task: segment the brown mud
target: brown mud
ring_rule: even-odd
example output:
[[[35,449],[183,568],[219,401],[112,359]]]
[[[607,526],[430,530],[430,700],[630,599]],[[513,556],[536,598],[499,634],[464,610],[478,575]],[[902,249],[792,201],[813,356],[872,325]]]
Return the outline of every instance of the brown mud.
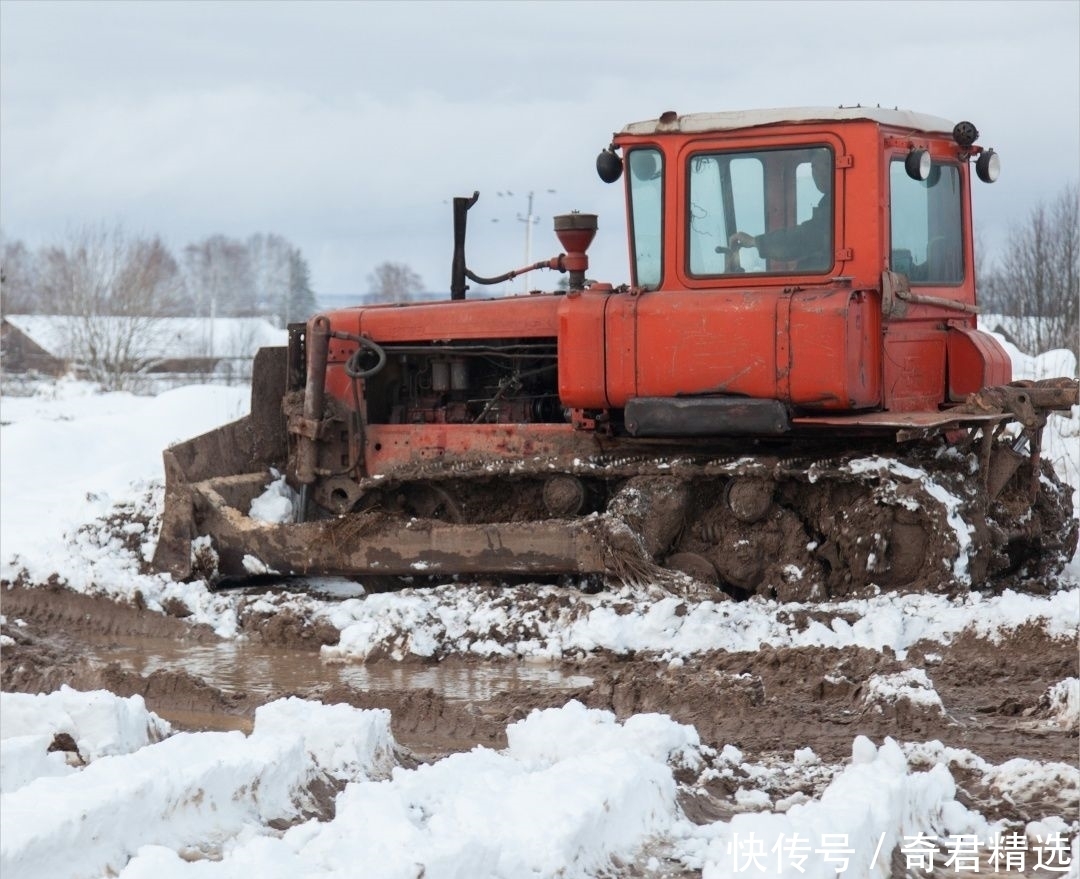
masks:
[[[207,627],[188,624],[182,604],[155,614],[137,599],[132,607],[54,587],[29,588],[6,584],[0,588],[4,643],[0,663],[0,686],[5,691],[50,692],[61,686],[143,696],[148,707],[182,730],[252,730],[256,708],[283,695],[389,710],[402,765],[411,766],[476,746],[505,747],[507,726],[537,708],[558,707],[573,699],[622,717],[656,711],[696,727],[707,749],[701,767],[677,771],[680,807],[691,822],[705,824],[758,808],[781,810],[819,796],[850,757],[854,737],[864,734],[879,744],[888,736],[902,743],[935,742],[972,752],[994,766],[1016,758],[1077,766],[1078,733],[1048,715],[1043,695],[1049,687],[1079,672],[1076,640],[1051,640],[1039,626],[1022,627],[996,643],[965,633],[948,645],[920,642],[905,657],[859,648],[765,648],[752,653],[714,652],[670,663],[643,656],[602,655],[550,664],[483,660],[452,655],[439,660],[396,662],[386,657],[352,664],[323,661],[319,648],[336,640],[336,631],[290,611],[240,614],[241,639],[221,640]],[[1021,789],[1000,790],[991,769],[983,772],[962,756],[950,764],[960,802],[1021,834],[1028,821],[1078,813],[1080,794],[1073,770],[1051,770]],[[871,679],[907,670],[924,670],[942,705],[871,697]],[[632,862],[612,864],[621,876],[701,877],[660,842],[645,848]],[[930,745],[928,754],[911,758],[915,769],[940,758],[941,750]],[[905,875],[894,851],[894,875]],[[728,744],[742,752],[733,761]]]
[[[148,707],[181,730],[236,729],[251,732],[256,707],[287,695],[366,708],[390,708],[392,729],[405,767],[479,745],[497,748],[507,745],[507,726],[537,708],[562,706],[572,699],[623,717],[655,711],[696,727],[707,749],[702,767],[678,771],[679,804],[690,821],[702,824],[726,820],[741,811],[784,806],[820,796],[849,757],[856,734],[880,743],[888,736],[902,744],[940,741],[997,765],[1019,757],[1067,767],[1040,774],[1022,789],[999,789],[992,770],[983,772],[962,756],[950,765],[960,803],[1016,830],[1050,815],[1075,815],[1080,807],[1080,790],[1070,767],[1077,766],[1078,733],[1049,718],[1041,697],[1049,687],[1078,673],[1077,641],[1051,639],[1036,625],[1025,626],[994,643],[965,633],[948,645],[920,643],[901,660],[891,653],[857,648],[766,648],[750,653],[716,651],[671,664],[633,655],[598,655],[584,660],[549,664],[478,660],[451,654],[438,661],[332,663],[322,660],[319,647],[335,641],[333,628],[303,619],[293,611],[248,614],[240,619],[244,638],[221,641],[207,627],[187,624],[179,607],[173,616],[51,587],[2,586],[0,591],[3,643],[0,684],[5,691],[50,692],[61,686],[143,696]],[[926,672],[942,705],[872,697],[871,679],[912,670]],[[659,845],[616,869],[623,876],[701,877]],[[926,769],[942,752],[931,745],[929,754],[911,758],[913,769]],[[732,762],[727,744],[742,753]]]
[[[949,644],[917,644],[905,658],[861,648],[765,648],[753,653],[713,652],[670,664],[648,657],[604,655],[550,665],[449,656],[437,662],[376,660],[363,664],[328,663],[319,656],[320,645],[333,642],[332,627],[314,626],[290,612],[245,618],[243,639],[222,642],[210,630],[171,616],[55,588],[5,587],[0,595],[4,634],[15,642],[3,648],[1,684],[4,691],[49,692],[65,684],[80,690],[105,688],[121,695],[143,695],[148,707],[181,728],[246,728],[259,705],[286,695],[391,710],[394,737],[424,757],[482,745],[503,747],[506,726],[537,708],[560,706],[572,699],[625,716],[656,711],[696,727],[704,743],[717,748],[732,744],[748,755],[791,756],[795,749],[810,747],[825,762],[843,762],[856,735],[919,742],[938,740],[949,747],[969,749],[994,765],[1018,757],[1076,765],[1078,734],[1048,720],[1038,703],[1049,686],[1078,673],[1076,640],[1052,640],[1037,626],[1022,627],[996,643],[966,633]],[[908,669],[924,669],[942,701],[941,707],[869,698],[868,682],[872,675],[891,675]]]

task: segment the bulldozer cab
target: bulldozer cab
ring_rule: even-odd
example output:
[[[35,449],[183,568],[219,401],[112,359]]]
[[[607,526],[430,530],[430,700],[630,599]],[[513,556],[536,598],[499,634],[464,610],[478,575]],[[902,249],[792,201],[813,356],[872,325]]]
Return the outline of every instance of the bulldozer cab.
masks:
[[[987,182],[997,177],[997,154],[974,145],[975,126],[905,111],[858,107],[789,109],[663,116],[627,126],[615,136],[608,156],[621,149],[629,171],[625,181],[632,285],[644,295],[675,297],[698,292],[730,297],[719,307],[739,333],[768,332],[777,337],[776,388],[735,378],[717,380],[716,387],[757,397],[779,397],[811,409],[878,407],[893,411],[935,410],[985,386],[1011,380],[1006,353],[978,335],[970,202],[971,167]],[[814,347],[823,328],[799,327],[792,322],[795,311],[828,294],[843,300],[834,319],[848,322],[831,353],[852,358],[841,400],[831,402],[823,382],[801,394],[785,387],[785,363],[800,362],[802,376],[815,374]],[[767,305],[751,327],[741,301],[747,297]],[[614,162],[603,154],[597,166],[605,180],[616,176]],[[874,372],[869,380],[855,382],[855,372]],[[863,339],[851,338],[856,322]]]

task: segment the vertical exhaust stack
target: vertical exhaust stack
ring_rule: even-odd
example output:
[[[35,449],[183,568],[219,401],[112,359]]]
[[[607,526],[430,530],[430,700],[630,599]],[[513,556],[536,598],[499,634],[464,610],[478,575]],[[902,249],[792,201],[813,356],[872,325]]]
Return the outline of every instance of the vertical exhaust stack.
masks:
[[[453,202],[453,224],[454,246],[452,261],[451,300],[465,300],[468,287],[466,283],[467,271],[465,253],[465,247],[467,216],[467,211],[477,202],[479,195],[477,191],[470,197],[454,197]]]
[[[566,253],[560,261],[562,265],[569,273],[569,290],[580,290],[585,287],[585,274],[588,268],[588,258],[586,252],[593,240],[597,230],[597,215],[573,212],[554,217],[554,231]]]

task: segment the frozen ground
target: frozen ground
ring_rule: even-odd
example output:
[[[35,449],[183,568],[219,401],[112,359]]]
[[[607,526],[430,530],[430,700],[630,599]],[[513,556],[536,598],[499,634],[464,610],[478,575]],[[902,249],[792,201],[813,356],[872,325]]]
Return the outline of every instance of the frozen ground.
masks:
[[[630,587],[592,595],[567,587],[456,583],[392,594],[365,594],[353,584],[331,581],[269,590],[219,593],[142,572],[160,510],[160,449],[244,413],[247,389],[186,387],[151,398],[95,394],[88,386],[63,381],[29,397],[0,396],[0,603],[5,692],[0,703],[0,873],[4,876],[435,876],[756,875],[833,876],[845,858],[852,876],[926,875],[918,868],[932,859],[941,875],[997,869],[1004,874],[1075,875],[1080,779],[1076,757],[1080,706],[1076,646],[1080,609],[1080,559],[1039,594],[889,595],[821,607],[760,601],[717,603]],[[230,684],[189,659],[202,649],[275,680],[303,654],[314,662],[310,679],[256,692],[253,683]],[[1052,422],[1046,453],[1074,487],[1080,480],[1080,412]],[[460,699],[442,688],[450,675],[502,674],[509,668],[526,681]],[[115,661],[128,639],[171,644],[169,665],[139,667]],[[1076,373],[1067,351],[1029,359],[1013,351],[1018,378]],[[385,691],[327,681],[361,660],[368,675],[399,675]],[[209,731],[236,717],[244,731]],[[535,683],[544,669],[558,685]],[[418,688],[407,676],[429,674]]]

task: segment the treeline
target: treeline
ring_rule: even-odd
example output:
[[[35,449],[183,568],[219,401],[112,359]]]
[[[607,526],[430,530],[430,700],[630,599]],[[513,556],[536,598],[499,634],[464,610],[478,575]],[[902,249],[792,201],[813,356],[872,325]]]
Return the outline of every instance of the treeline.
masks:
[[[35,314],[132,316],[267,317],[279,326],[309,318],[316,306],[309,268],[299,248],[280,235],[259,233],[242,240],[217,234],[188,245],[176,255],[159,238],[129,235],[120,227],[86,226],[67,235],[62,241],[31,250],[20,240],[4,240],[0,257],[0,310],[5,314]]]
[[[1077,352],[1080,341],[1080,186],[1074,184],[1064,188],[1054,200],[1037,204],[1024,222],[1011,228],[1007,242],[988,270],[979,274],[981,300],[984,311],[997,313],[1017,319],[1002,327],[1021,349],[1034,354],[1057,348],[1066,348]]]

